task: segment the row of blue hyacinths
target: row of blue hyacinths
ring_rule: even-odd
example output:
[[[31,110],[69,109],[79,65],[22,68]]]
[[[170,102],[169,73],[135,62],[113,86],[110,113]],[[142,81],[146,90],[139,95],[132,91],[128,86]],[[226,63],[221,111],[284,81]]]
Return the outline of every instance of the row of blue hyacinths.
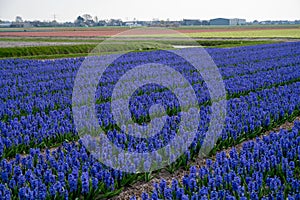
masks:
[[[192,166],[189,174],[185,174],[181,180],[173,179],[169,186],[164,179],[159,183],[154,183],[153,190],[150,194],[143,193],[141,197],[143,200],[172,199],[190,199],[194,200],[215,199],[239,199],[244,200],[249,199],[253,200],[264,199],[286,199],[293,200],[300,199],[300,122],[296,121],[293,128],[290,131],[282,129],[277,133],[273,132],[269,135],[258,138],[254,141],[245,142],[241,150],[238,150],[233,147],[227,156],[225,151],[216,154],[216,161],[206,159],[206,165],[199,168]],[[132,200],[137,198],[131,197]]]

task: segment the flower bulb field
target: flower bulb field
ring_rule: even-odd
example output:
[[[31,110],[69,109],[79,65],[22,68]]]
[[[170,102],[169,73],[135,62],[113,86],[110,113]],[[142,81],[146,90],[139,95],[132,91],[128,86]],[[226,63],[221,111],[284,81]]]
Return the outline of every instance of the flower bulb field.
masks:
[[[199,120],[196,133],[187,149],[172,162],[157,170],[134,173],[129,172],[138,165],[144,169],[155,168],[154,163],[144,159],[134,161],[135,165],[123,165],[121,170],[107,165],[93,155],[87,147],[86,142],[79,133],[74,114],[74,89],[81,66],[85,63],[86,55],[60,56],[49,59],[32,59],[13,56],[15,50],[11,49],[9,58],[1,57],[0,62],[0,199],[42,200],[61,199],[138,199],[149,200],[190,199],[194,200],[211,199],[241,200],[252,199],[279,199],[300,200],[300,113],[300,41],[264,42],[245,46],[239,45],[222,48],[213,46],[204,48],[215,64],[223,85],[226,92],[222,102],[227,111],[221,113],[225,121],[216,121],[213,127],[220,127],[220,131],[211,148],[203,158],[198,156],[205,141],[213,116],[214,102],[220,100],[222,96],[212,99],[210,86],[203,75],[182,57],[176,55],[183,51],[185,56],[194,61],[199,47],[179,49],[174,49],[167,45],[142,46],[138,51],[131,51],[125,54],[111,54],[120,56],[111,63],[99,79],[94,95],[94,109],[98,124],[104,132],[111,144],[122,150],[139,154],[156,151],[177,138],[180,123],[189,109],[189,99],[178,99],[169,88],[156,84],[149,84],[135,89],[134,80],[125,80],[129,89],[134,91],[128,100],[128,109],[133,122],[141,127],[161,117],[161,113],[150,106],[160,104],[166,114],[166,120],[159,131],[147,138],[129,134],[115,120],[116,114],[112,112],[112,94],[118,96],[116,102],[126,98],[120,92],[115,94],[114,88],[126,72],[149,63],[156,63],[169,66],[184,77],[189,86],[178,80],[175,91],[183,94],[187,88],[192,88],[195,93],[196,102],[199,107]],[[99,56],[90,55],[89,63],[93,67],[99,58],[107,59],[111,55],[107,53]],[[78,85],[82,95],[86,95],[87,81]],[[213,33],[190,31],[191,36],[201,34],[205,37]],[[136,191],[130,188],[148,184],[148,189]],[[106,147],[100,148],[104,158],[110,155]],[[299,29],[290,30],[290,37],[297,36]],[[154,162],[160,163],[165,155],[157,155]],[[187,139],[179,138],[176,144],[184,144]],[[146,76],[153,77],[157,74],[150,71]],[[109,36],[111,30],[107,29],[102,33]],[[84,121],[85,116],[81,113],[77,117]],[[237,37],[238,32],[233,30],[232,37]],[[15,32],[13,36],[30,33]],[[162,81],[168,85],[171,80],[167,79]],[[39,51],[44,51],[48,46],[43,46]],[[261,32],[252,32],[261,37]],[[179,176],[174,176],[179,171],[183,173]],[[203,164],[199,165],[199,159],[203,159]],[[142,81],[144,73],[138,76]],[[217,32],[221,37],[224,32]],[[89,51],[95,46],[88,46]],[[9,52],[6,46],[3,50]],[[117,34],[122,30],[116,29]],[[160,178],[162,172],[165,176]]]

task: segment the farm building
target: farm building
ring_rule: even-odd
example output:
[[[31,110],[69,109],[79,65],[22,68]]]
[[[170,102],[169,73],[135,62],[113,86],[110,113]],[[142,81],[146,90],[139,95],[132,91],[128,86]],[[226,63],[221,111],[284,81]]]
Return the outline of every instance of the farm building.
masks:
[[[182,24],[182,25],[189,26],[193,26],[202,25],[200,20],[198,19],[183,19]]]
[[[210,25],[230,25],[230,20],[229,19],[221,18],[217,18],[215,19],[211,19],[210,21]]]
[[[244,19],[232,18],[234,19],[219,18],[215,18],[217,19],[211,19],[210,21],[210,25],[242,25],[246,24],[246,20]]]
[[[1,22],[0,24],[0,28],[4,28],[11,27],[11,24],[13,23],[9,22]]]

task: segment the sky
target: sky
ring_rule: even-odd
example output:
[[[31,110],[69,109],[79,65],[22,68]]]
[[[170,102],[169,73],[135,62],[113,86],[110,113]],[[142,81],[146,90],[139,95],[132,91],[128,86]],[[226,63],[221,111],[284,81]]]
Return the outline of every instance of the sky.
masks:
[[[30,20],[51,21],[55,18],[58,22],[73,21],[80,15],[87,14],[98,17],[98,19],[122,19],[123,21],[138,20],[151,20],[155,18],[162,20],[168,20],[197,19],[204,20],[221,17],[228,18],[242,18],[248,21],[259,20],[259,21],[268,20],[300,20],[300,0],[147,0],[149,1],[141,0],[0,0],[0,19],[5,20],[14,21],[16,16],[20,16],[25,20]]]

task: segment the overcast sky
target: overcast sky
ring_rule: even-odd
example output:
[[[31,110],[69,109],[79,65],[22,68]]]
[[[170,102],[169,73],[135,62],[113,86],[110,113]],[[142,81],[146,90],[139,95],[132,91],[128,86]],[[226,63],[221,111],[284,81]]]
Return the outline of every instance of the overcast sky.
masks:
[[[193,19],[208,19],[220,17],[229,18],[243,18],[248,21],[259,20],[291,20],[300,19],[300,0],[147,0],[149,1],[141,0],[0,0],[0,20],[15,20],[15,16],[20,16],[25,20],[53,20],[55,13],[57,21],[74,21],[77,16],[87,13],[98,17],[98,19],[108,19],[112,18],[126,20],[132,20],[135,18],[139,20],[151,20],[154,18],[175,20],[179,20],[184,18]]]

